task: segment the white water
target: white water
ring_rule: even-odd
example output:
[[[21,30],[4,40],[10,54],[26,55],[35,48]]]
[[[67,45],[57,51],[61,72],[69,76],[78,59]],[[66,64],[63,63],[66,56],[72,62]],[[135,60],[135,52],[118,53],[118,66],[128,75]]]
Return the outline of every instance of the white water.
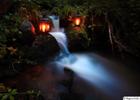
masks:
[[[99,57],[99,58],[93,54],[92,58],[90,55],[84,54],[71,54],[68,49],[67,44],[67,38],[65,33],[60,31],[54,31],[49,33],[50,34],[55,38],[60,48],[60,52],[61,51],[59,56],[56,57],[58,58],[55,62],[59,67],[61,69],[65,67],[75,72],[75,74],[83,79],[88,82],[92,85],[96,86],[96,88],[100,89],[100,90],[109,95],[114,96],[112,91],[116,92],[118,91],[118,87],[122,87],[119,85],[122,84],[118,78],[108,69],[106,69],[107,67],[108,66],[101,63],[106,61],[106,60]],[[97,60],[100,58],[102,60]]]
[[[70,53],[67,47],[67,39],[65,33],[61,32],[50,32],[49,34],[53,36],[56,40],[60,48],[60,56],[68,56]]]
[[[52,19],[53,26],[53,30],[51,30],[55,32],[60,31],[60,27],[59,18],[58,16],[53,15],[48,17],[51,19]]]

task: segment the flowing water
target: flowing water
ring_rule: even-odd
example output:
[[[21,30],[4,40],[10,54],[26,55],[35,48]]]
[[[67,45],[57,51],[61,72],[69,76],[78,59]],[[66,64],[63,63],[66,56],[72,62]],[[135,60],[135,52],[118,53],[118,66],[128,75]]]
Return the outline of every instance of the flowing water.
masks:
[[[87,82],[91,85],[95,87],[106,94],[107,95],[114,97],[115,97],[114,92],[121,91],[121,89],[120,87],[126,88],[128,86],[124,85],[124,84],[116,72],[115,74],[113,70],[112,72],[112,68],[109,66],[107,66],[112,64],[104,58],[95,54],[86,53],[82,54],[71,54],[68,49],[67,44],[67,38],[65,33],[61,31],[54,31],[49,33],[50,34],[55,38],[60,48],[60,54],[56,57],[57,59],[53,62],[56,63],[58,65],[59,69],[67,68],[73,71],[77,76],[81,78]],[[104,64],[105,63],[107,64]],[[120,93],[121,95],[121,92]]]
[[[66,56],[70,54],[68,49],[67,46],[67,41],[65,33],[61,32],[51,32],[48,34],[51,34],[56,40],[60,48],[60,51],[62,55]]]

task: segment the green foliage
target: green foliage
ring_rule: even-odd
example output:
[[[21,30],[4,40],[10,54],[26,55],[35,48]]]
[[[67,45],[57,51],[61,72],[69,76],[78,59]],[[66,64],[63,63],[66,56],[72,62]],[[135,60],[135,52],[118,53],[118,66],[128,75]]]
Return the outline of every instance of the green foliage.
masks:
[[[13,0],[13,3],[15,7],[11,8],[8,12],[7,11],[4,15],[0,16],[1,17],[0,20],[0,77],[2,77],[6,75],[8,76],[15,75],[19,70],[23,69],[24,65],[27,64],[36,64],[36,62],[34,62],[34,59],[27,58],[27,56],[24,56],[24,50],[26,46],[27,50],[30,50],[30,48],[33,48],[28,45],[33,43],[32,42],[30,39],[32,39],[31,33],[27,32],[21,32],[20,27],[21,27],[21,23],[25,20],[29,20],[32,18],[30,17],[37,18],[39,15],[39,10],[36,10],[40,7],[29,0]],[[10,98],[12,99],[12,95]],[[3,97],[6,98],[7,96]],[[28,43],[26,42],[29,41]],[[28,54],[30,55],[29,52]]]
[[[87,8],[86,10],[84,6],[74,6],[66,5],[63,7],[61,7],[57,6],[59,7],[54,7],[52,10],[52,12],[54,12],[58,15],[63,18],[63,17],[71,15],[78,15],[85,16],[87,13]]]
[[[7,93],[1,93],[0,96],[1,100],[7,100],[9,97],[9,100],[14,100],[14,96],[17,94],[17,90],[15,89],[8,89]]]
[[[23,44],[23,39],[25,42],[27,37],[25,35],[30,33],[24,33],[20,31],[20,27],[21,23],[25,20],[29,20],[33,18],[37,19],[41,17],[42,17],[41,11],[42,12],[47,10],[49,15],[50,14],[54,13],[60,16],[62,19],[70,15],[73,16],[77,15],[88,16],[99,15],[97,16],[103,15],[107,15],[105,14],[110,13],[115,16],[112,17],[111,23],[114,23],[115,27],[117,27],[117,31],[115,35],[119,35],[118,36],[120,40],[128,45],[133,48],[137,51],[139,51],[140,47],[140,30],[139,32],[140,27],[139,18],[140,18],[139,14],[140,10],[140,1],[138,0],[126,0],[122,1],[112,0],[13,0],[13,3],[16,5],[14,9],[13,7],[13,12],[8,12],[0,18],[0,57],[1,59],[5,57],[5,55],[9,57],[10,56],[11,57],[12,55],[11,61],[22,62],[30,64],[36,64],[40,59],[40,62],[42,58],[41,57],[45,54],[41,51],[44,50],[44,52],[48,50],[45,43],[49,41],[50,37],[42,37],[40,36],[36,37],[35,41],[43,42],[42,43],[42,45],[35,47],[32,46],[27,44]],[[84,26],[80,31],[74,30],[70,30],[66,32],[70,41],[81,40],[87,41],[82,43],[82,45],[86,47],[87,47],[90,41],[89,37],[88,37]],[[14,55],[16,55],[16,58],[13,57],[13,54],[11,50],[9,54],[6,48],[11,47],[13,47],[13,43],[14,44],[14,48],[18,51],[15,51]],[[119,23],[118,27],[115,22],[115,18]],[[92,28],[93,28],[94,23],[90,22],[88,23],[90,23]],[[118,31],[121,27],[123,31],[119,33]],[[121,37],[122,33],[124,35]]]
[[[0,100],[15,100],[16,95],[27,95],[39,97],[40,95],[40,91],[29,90],[25,92],[18,92],[17,89],[12,89],[10,88],[6,91],[8,92],[2,93],[0,93]]]
[[[1,48],[0,46],[0,59],[4,57],[7,53],[6,48],[6,46],[2,46]]]
[[[67,32],[67,36],[70,44],[68,45],[79,43],[80,43],[79,46],[80,47],[82,47],[84,49],[88,48],[90,42],[90,38],[88,36],[86,31],[82,28],[78,30],[74,29],[70,31]],[[73,42],[74,42],[75,43],[73,43]]]
[[[3,44],[4,42],[4,44],[8,42],[9,41],[15,41],[16,40],[15,36],[19,36],[21,34],[21,30],[20,32],[19,27],[21,22],[20,18],[17,13],[12,14],[14,13],[9,13],[5,15],[4,15],[2,19],[0,21],[0,43]]]
[[[0,89],[2,90],[0,94],[0,100],[15,100],[15,97],[18,95],[26,95],[39,97],[41,94],[39,90],[33,90],[35,89],[28,90],[24,92],[18,92],[18,90],[16,89],[14,89],[7,87],[2,83],[0,83]],[[3,91],[3,92],[2,93],[2,91]],[[20,99],[20,98],[19,97],[19,99]]]
[[[33,90],[28,90],[26,93],[30,95],[34,95],[35,93],[36,96],[40,96],[40,91],[37,91],[37,92]]]

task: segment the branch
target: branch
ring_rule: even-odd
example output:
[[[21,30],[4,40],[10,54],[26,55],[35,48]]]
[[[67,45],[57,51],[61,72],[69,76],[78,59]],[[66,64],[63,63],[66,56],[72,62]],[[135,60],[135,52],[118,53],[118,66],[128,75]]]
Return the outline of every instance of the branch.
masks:
[[[123,44],[114,37],[116,36],[113,36],[113,39],[114,41],[120,48],[128,53],[129,53],[136,56],[136,57],[140,57],[140,56],[135,53],[134,52],[134,51],[125,45]]]

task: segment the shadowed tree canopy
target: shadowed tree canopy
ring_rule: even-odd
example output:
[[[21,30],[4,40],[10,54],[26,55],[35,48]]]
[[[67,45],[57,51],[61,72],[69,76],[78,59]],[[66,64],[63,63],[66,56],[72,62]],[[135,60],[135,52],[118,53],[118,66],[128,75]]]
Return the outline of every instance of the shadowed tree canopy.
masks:
[[[90,25],[86,27],[93,26],[94,26],[94,21],[92,21],[92,18],[94,18],[98,16],[103,16],[108,26],[110,32],[108,35],[113,46],[113,48],[117,48],[121,51],[124,51],[129,53],[135,56],[139,56],[140,58],[140,52],[139,54],[140,48],[140,17],[140,1],[138,0],[85,0],[0,0],[0,13],[1,17],[0,22],[0,57],[1,59],[9,54],[7,52],[7,47],[12,46],[13,48],[13,52],[16,48],[17,52],[17,54],[16,52],[17,58],[15,59],[21,60],[22,56],[23,58],[22,60],[26,58],[21,48],[24,46],[30,49],[30,48],[29,44],[32,44],[35,38],[30,36],[32,36],[30,32],[26,33],[21,32],[20,27],[21,23],[25,20],[30,20],[34,19],[33,23],[37,23],[35,21],[42,16],[43,11],[47,12],[47,14],[51,14],[54,13],[58,15],[62,18],[65,18],[65,16],[68,16],[70,12],[76,14],[87,16],[88,16],[89,20],[88,25]],[[28,37],[28,42],[31,41],[27,44],[25,37]],[[25,41],[23,46],[21,39]],[[76,36],[68,36],[73,38]],[[94,27],[92,31],[92,28],[91,30],[91,34],[94,29]],[[86,39],[87,41],[90,39]],[[29,53],[27,54],[31,54],[33,53]],[[82,36],[85,37],[87,36]]]

